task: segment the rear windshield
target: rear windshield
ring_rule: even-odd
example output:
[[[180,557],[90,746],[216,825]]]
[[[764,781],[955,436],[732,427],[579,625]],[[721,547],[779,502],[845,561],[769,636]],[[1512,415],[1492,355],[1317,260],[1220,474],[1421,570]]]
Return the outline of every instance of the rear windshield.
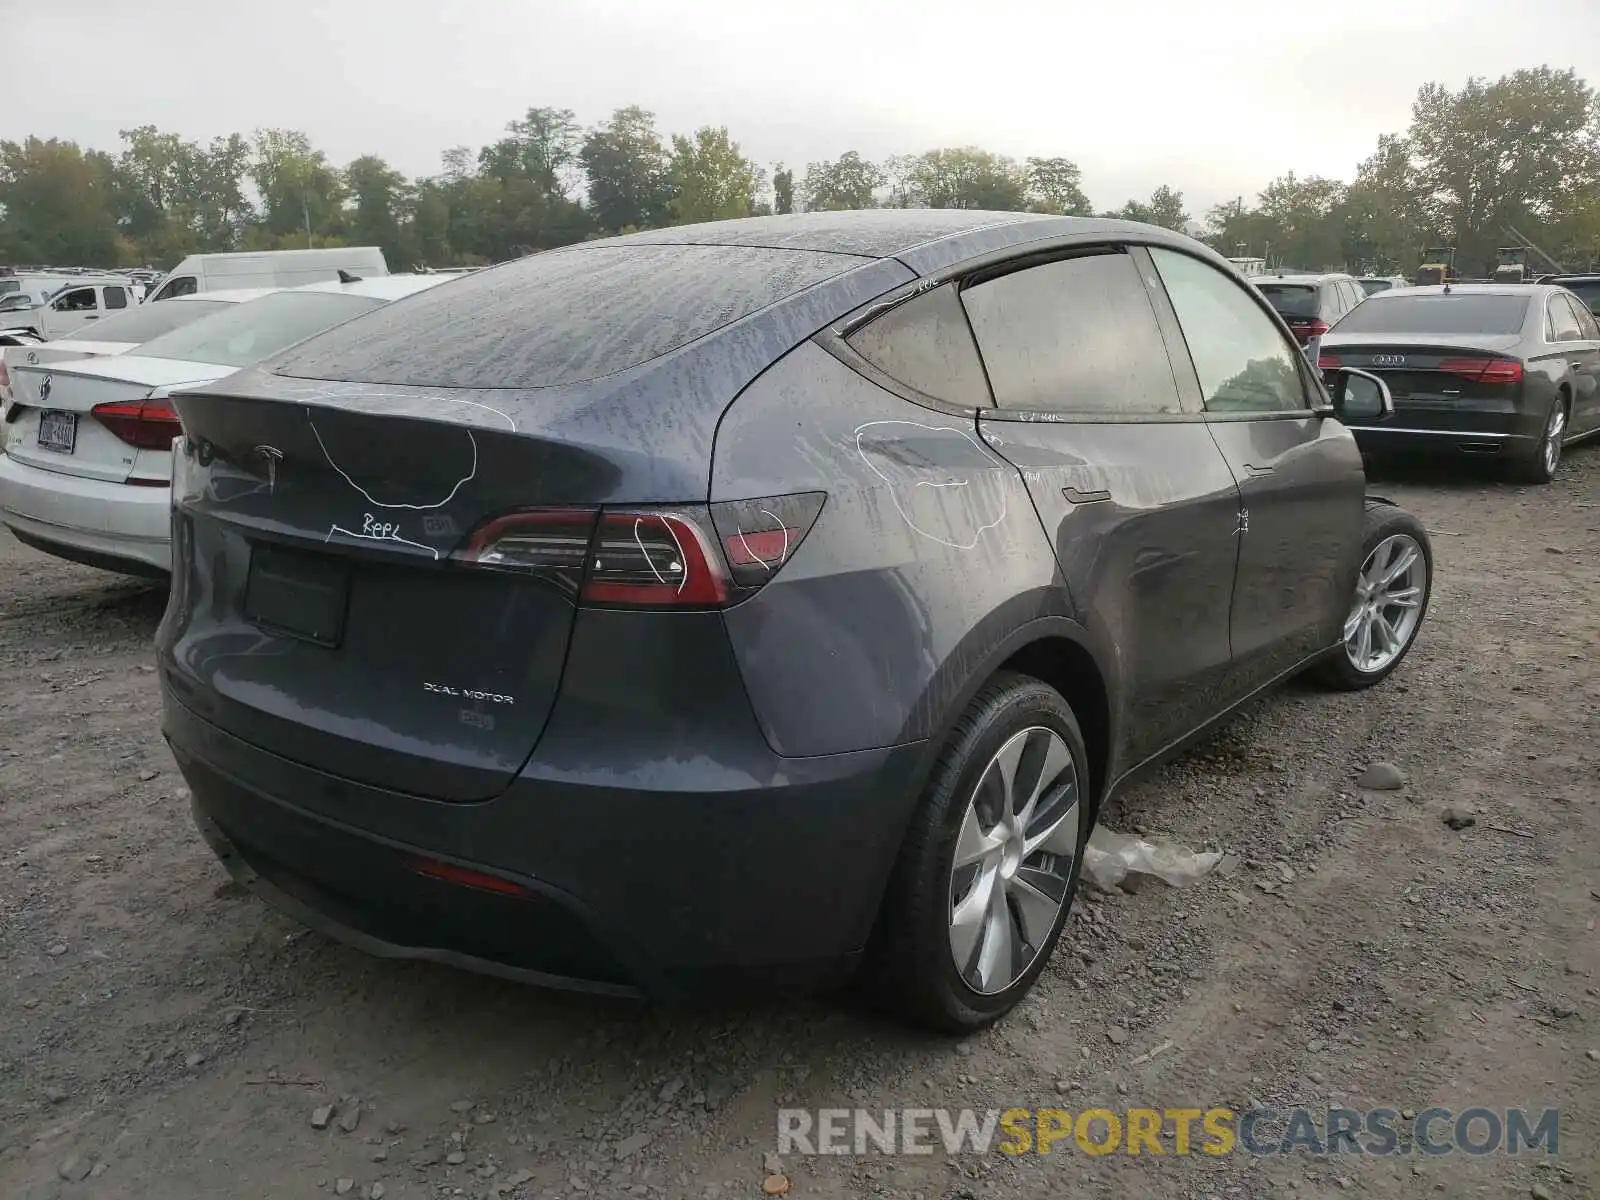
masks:
[[[283,291],[251,301],[227,306],[227,311],[216,313],[156,338],[138,348],[140,356],[240,367],[251,365],[298,342],[385,304],[371,297],[329,292]]]
[[[1334,328],[1335,333],[1385,333],[1510,335],[1520,333],[1524,323],[1530,298],[1516,295],[1478,295],[1457,293],[1376,297],[1352,310]]]
[[[439,285],[345,329],[330,331],[270,365],[277,373],[296,377],[389,384],[470,388],[538,388],[589,381],[645,363],[860,263],[860,259],[819,252],[732,246],[599,245],[535,255]]]
[[[1580,298],[1594,315],[1600,316],[1600,280],[1569,283],[1563,285]]]
[[[1313,318],[1318,315],[1318,291],[1316,287],[1307,285],[1292,285],[1259,283],[1257,287],[1276,311],[1284,317],[1296,317]]]
[[[1369,296],[1377,292],[1390,289],[1393,285],[1391,280],[1379,278],[1377,279],[1361,279],[1359,282],[1365,293]]]
[[[108,318],[82,332],[82,338],[86,340],[131,343],[146,342],[214,313],[233,307],[230,303],[223,301],[187,301],[181,304],[142,306]]]

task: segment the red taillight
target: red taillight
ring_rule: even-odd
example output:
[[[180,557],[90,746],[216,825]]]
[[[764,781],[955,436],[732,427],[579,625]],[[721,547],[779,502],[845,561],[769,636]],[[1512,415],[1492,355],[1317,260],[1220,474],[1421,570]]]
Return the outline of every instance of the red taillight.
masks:
[[[602,512],[580,595],[582,600],[594,603],[657,607],[717,607],[727,603],[730,583],[704,531],[683,515],[641,510]]]
[[[1314,319],[1302,326],[1302,331],[1309,337],[1319,337],[1328,333],[1331,328],[1329,324],[1319,319]]]
[[[1324,371],[1340,369],[1341,361],[1339,357],[1325,353],[1320,353],[1318,360],[1318,365],[1319,369]]]
[[[506,896],[525,897],[534,895],[531,889],[515,882],[491,874],[457,866],[433,859],[416,858],[408,862],[410,869],[419,875],[455,885]]]
[[[642,608],[719,608],[747,597],[770,580],[789,559],[810,530],[826,499],[823,493],[801,494],[699,506],[614,509],[543,509],[506,514],[483,524],[453,558],[476,567],[538,575],[556,583],[579,603]]]
[[[1523,377],[1523,365],[1520,360],[1490,358],[1458,358],[1442,360],[1435,369],[1439,371],[1456,374],[1477,382],[1500,384],[1519,383]]]
[[[90,414],[122,441],[137,448],[153,450],[170,449],[173,439],[183,432],[178,417],[170,402],[165,399],[148,398],[140,401],[107,403],[95,406]]]

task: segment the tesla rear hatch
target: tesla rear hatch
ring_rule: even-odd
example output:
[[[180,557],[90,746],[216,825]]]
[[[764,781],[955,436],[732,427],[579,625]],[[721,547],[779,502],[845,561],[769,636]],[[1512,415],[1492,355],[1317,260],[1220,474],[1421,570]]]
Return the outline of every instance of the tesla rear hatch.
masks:
[[[533,750],[556,699],[573,622],[581,604],[670,609],[719,607],[715,524],[706,508],[711,436],[719,413],[769,357],[746,337],[731,356],[712,333],[864,262],[859,258],[803,251],[728,247],[629,245],[553,251],[460,279],[310,340],[257,369],[175,398],[186,436],[175,477],[174,588],[159,642],[173,698],[237,737],[345,779],[452,802],[485,800],[501,793]],[[785,331],[794,342],[815,330]],[[689,464],[673,478],[666,463]]]

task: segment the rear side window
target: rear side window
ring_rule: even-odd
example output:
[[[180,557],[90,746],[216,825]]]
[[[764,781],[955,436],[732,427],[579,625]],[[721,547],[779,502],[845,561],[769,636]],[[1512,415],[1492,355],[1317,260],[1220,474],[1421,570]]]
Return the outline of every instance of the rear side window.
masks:
[[[1470,334],[1509,335],[1521,333],[1530,301],[1527,296],[1464,293],[1456,292],[1448,295],[1442,293],[1409,295],[1381,294],[1354,309],[1338,326],[1336,333]]]
[[[845,340],[856,353],[887,376],[926,396],[959,406],[988,406],[990,399],[982,364],[954,284],[948,284],[904,302],[852,334]]]
[[[1600,324],[1596,320],[1593,314],[1579,301],[1573,301],[1569,299],[1576,312],[1579,322],[1581,338],[1588,340],[1600,340]]]
[[[1548,302],[1548,315],[1547,332],[1551,341],[1573,341],[1580,340],[1582,336],[1576,313],[1566,297],[1558,293],[1551,296]]]
[[[127,307],[127,294],[124,288],[120,286],[107,286],[104,291],[104,301],[106,309],[123,309]]]
[[[1020,270],[963,289],[961,295],[986,366],[995,402],[1001,408],[1085,414],[1179,413],[1181,407],[1168,356],[1148,294],[1129,255],[1106,253],[1064,259]]]
[[[438,387],[527,389],[578,383],[610,375],[650,361],[861,263],[859,258],[817,252],[732,246],[597,245],[543,253],[456,279],[409,298],[373,318],[314,339],[271,366],[280,375],[320,379]]]
[[[1315,286],[1260,283],[1256,286],[1276,311],[1286,318],[1314,319],[1319,316],[1318,290]]]

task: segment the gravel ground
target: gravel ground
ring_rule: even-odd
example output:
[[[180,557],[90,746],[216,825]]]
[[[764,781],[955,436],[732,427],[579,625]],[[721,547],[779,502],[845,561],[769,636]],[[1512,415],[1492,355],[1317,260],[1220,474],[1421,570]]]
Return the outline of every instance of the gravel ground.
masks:
[[[797,1197],[1240,1197],[1330,1194],[1591,1197],[1599,1186],[1600,1091],[1600,741],[1600,449],[1573,451],[1555,486],[1536,488],[1409,474],[1381,485],[1434,529],[1439,577],[1433,610],[1416,651],[1389,684],[1361,696],[1327,696],[1296,685],[1252,708],[1211,741],[1116,801],[1106,823],[1231,852],[1222,871],[1182,891],[1158,885],[1086,896],[1035,995],[1002,1026],[961,1044],[914,1036],[833,1000],[681,1013],[544,993],[430,966],[377,961],[304,932],[233,888],[190,827],[178,777],[158,735],[158,691],[148,647],[165,599],[159,591],[27,551],[0,533],[0,1184],[1,1197],[658,1197],[759,1196],[770,1169],[785,1172]],[[1067,1141],[1048,1156],[802,1157],[773,1162],[777,1107],[1244,1106],[1562,1107],[1560,1156],[1088,1156]],[[1364,791],[1356,779],[1378,760],[1397,763],[1409,782],[1397,791]],[[1449,828],[1446,806],[1471,811],[1472,826]]]

